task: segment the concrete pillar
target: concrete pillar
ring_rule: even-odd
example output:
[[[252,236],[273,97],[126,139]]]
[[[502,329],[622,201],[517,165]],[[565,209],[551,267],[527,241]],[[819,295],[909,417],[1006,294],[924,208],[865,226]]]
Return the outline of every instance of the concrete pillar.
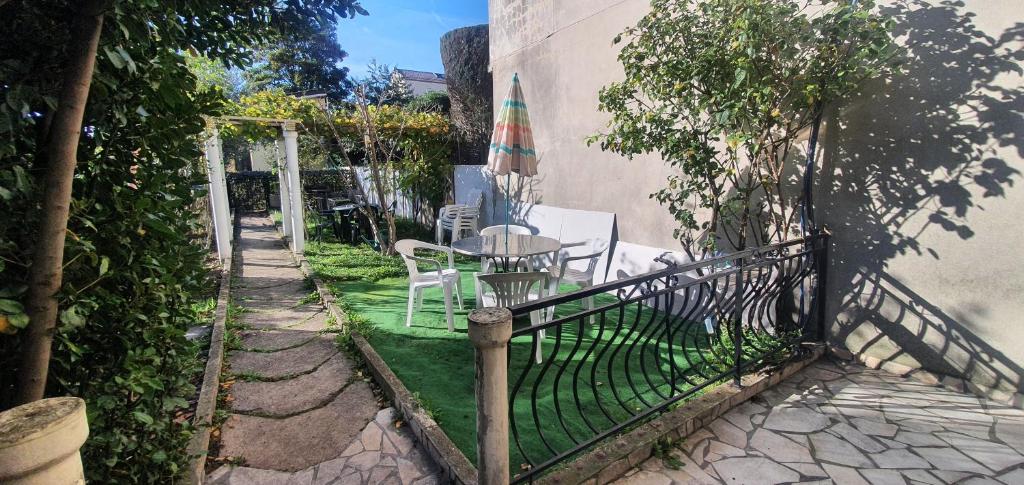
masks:
[[[231,243],[232,231],[230,219],[230,214],[221,146],[218,129],[213,128],[210,135],[205,144],[205,152],[206,156],[209,182],[209,196],[211,204],[211,214],[214,224],[218,253],[221,261],[227,261],[231,256]]]
[[[475,349],[475,389],[477,413],[477,428],[478,484],[483,485],[507,485],[510,479],[508,386],[507,381],[508,345],[512,331],[512,314],[507,308],[485,308],[472,311],[469,315],[469,338]]]
[[[0,483],[7,485],[77,485],[85,483],[82,462],[79,450],[88,435],[85,401],[74,397],[59,397],[36,401],[0,413]]]
[[[279,191],[281,199],[281,204],[282,226],[283,232],[286,237],[291,237],[292,233],[291,205],[288,187],[287,167],[283,159],[280,155],[279,142],[275,140],[276,167],[279,179]]]
[[[297,139],[298,135],[294,124],[289,123],[282,126],[282,131],[284,140],[287,171],[287,178],[290,196],[292,235],[292,250],[297,256],[304,253],[304,224],[301,182],[298,161],[298,150]]]

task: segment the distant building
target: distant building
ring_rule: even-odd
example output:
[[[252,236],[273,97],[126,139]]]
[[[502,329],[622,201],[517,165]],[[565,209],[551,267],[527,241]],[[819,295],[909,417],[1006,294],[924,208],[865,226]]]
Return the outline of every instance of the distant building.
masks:
[[[418,96],[428,92],[432,92],[436,91],[447,92],[447,85],[444,73],[436,73],[421,71],[395,68],[395,73],[400,76],[410,87],[414,96]]]

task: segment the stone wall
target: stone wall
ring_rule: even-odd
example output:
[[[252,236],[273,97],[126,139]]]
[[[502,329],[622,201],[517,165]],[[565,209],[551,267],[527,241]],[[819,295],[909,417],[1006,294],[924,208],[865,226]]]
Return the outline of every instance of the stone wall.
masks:
[[[895,371],[923,366],[934,372],[964,377],[1002,398],[1024,389],[1024,262],[1020,222],[1024,217],[1024,80],[1024,32],[1019,0],[994,0],[966,2],[912,1],[906,9],[896,9],[902,2],[884,2],[883,7],[897,19],[897,34],[912,56],[904,74],[890,82],[873,84],[841,111],[832,113],[823,134],[823,152],[816,190],[819,220],[836,232],[830,276],[828,316],[834,342]],[[677,251],[671,232],[675,224],[667,211],[647,196],[664,185],[669,169],[656,157],[637,157],[633,162],[585,145],[585,138],[603,129],[608,117],[597,110],[599,88],[623,77],[611,39],[650,8],[647,0],[490,0],[491,34],[490,53],[496,103],[500,101],[514,72],[519,73],[528,106],[540,162],[540,175],[524,181],[523,200],[560,207],[615,212],[621,241]]]

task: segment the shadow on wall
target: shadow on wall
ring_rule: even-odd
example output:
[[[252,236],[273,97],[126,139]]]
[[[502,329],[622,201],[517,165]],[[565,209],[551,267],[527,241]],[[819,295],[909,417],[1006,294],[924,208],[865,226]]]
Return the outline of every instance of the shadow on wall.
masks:
[[[952,249],[975,237],[981,227],[971,227],[987,204],[993,204],[1021,181],[1021,172],[999,157],[1024,157],[1024,87],[998,84],[1021,74],[1024,24],[1018,23],[1003,33],[988,35],[979,30],[962,2],[911,2],[887,9],[896,20],[896,34],[909,49],[904,73],[887,84],[875,83],[828,128],[819,198],[823,219],[836,233],[831,258],[829,315],[834,318],[833,341],[882,360],[967,379],[977,384],[1019,394],[1024,388],[1024,368],[1003,352],[1014,348],[1010,341],[986,342],[967,327],[985,325],[1023,341],[1021,322],[997,321],[983,308],[938,308],[888,272],[892,261],[904,255],[933,259],[936,266],[965,257]],[[928,241],[943,240],[941,247],[925,247],[921,235],[928,234]],[[975,275],[974,281],[1013,285]],[[1020,251],[1011,241],[997,251]],[[909,284],[941,284],[921,278]],[[983,296],[983,286],[968,290]],[[991,222],[984,231],[997,227]]]

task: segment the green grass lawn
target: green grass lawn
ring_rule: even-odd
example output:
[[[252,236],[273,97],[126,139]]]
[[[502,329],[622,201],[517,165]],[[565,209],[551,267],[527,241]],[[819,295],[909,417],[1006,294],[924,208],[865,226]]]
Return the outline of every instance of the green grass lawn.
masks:
[[[546,363],[534,365],[531,336],[515,338],[510,351],[509,387],[511,392],[521,378],[523,384],[514,395],[513,430],[519,436],[510,443],[513,473],[529,460],[537,464],[569,449],[669,396],[674,378],[676,394],[708,380],[699,374],[715,375],[731,363],[731,346],[706,333],[703,323],[684,325],[648,307],[637,304],[611,309],[595,323],[578,320],[549,331],[542,343]],[[368,341],[468,458],[476,463],[473,349],[467,337],[467,315],[475,303],[472,272],[479,270],[479,262],[461,258],[456,266],[462,273],[464,310],[455,309],[455,333],[447,331],[441,289],[426,289],[423,309],[414,313],[412,328],[405,325],[408,284],[405,267],[399,258],[383,258],[366,246],[354,247],[340,244],[310,242],[305,255],[348,312],[366,321]],[[556,316],[568,316],[583,310],[579,304],[559,305]],[[610,305],[619,301],[611,295],[599,295],[597,305]],[[669,364],[668,328],[672,329],[674,369]],[[517,324],[517,328],[529,324],[528,318]]]

